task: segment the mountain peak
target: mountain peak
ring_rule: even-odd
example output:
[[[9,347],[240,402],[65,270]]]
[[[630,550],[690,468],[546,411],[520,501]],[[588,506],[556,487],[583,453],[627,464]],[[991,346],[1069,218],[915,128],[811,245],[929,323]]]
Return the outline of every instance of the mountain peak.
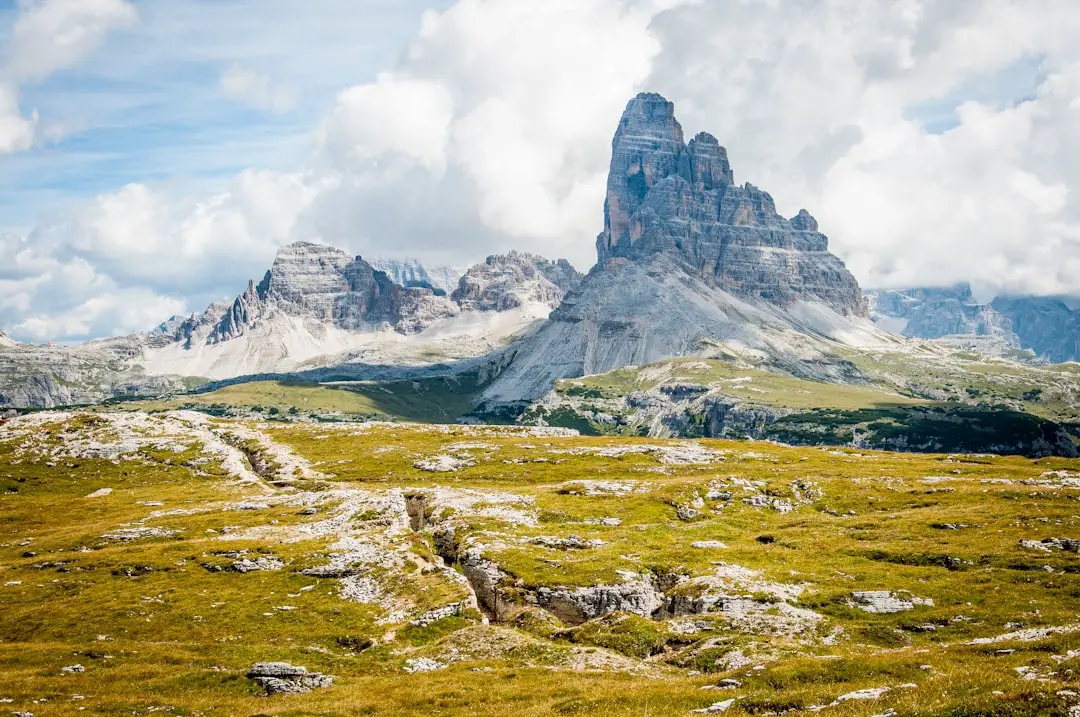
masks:
[[[602,267],[615,257],[638,262],[663,252],[683,264],[707,284],[745,299],[763,300],[783,307],[801,300],[823,303],[843,314],[867,315],[859,286],[840,260],[828,252],[828,238],[818,232],[818,223],[805,209],[790,221],[778,214],[772,195],[750,184],[736,185],[726,149],[710,133],[700,132],[686,144],[672,103],[659,94],[643,92],[628,103],[615,132],[607,188],[604,229],[597,239],[598,262]]]

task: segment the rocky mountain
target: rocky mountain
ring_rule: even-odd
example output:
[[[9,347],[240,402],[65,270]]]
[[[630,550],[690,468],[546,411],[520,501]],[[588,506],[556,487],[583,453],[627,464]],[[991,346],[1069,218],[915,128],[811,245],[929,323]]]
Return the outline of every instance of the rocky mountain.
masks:
[[[867,292],[872,319],[889,329],[910,337],[932,339],[953,335],[996,336],[1013,345],[1019,344],[1009,318],[996,311],[993,307],[976,302],[969,284],[961,283],[949,288],[921,288]]]
[[[2,331],[0,331],[0,348],[8,348],[16,346],[16,342],[8,336]]]
[[[1061,300],[1047,297],[997,297],[991,305],[992,310],[1007,318],[1011,322],[1020,346],[1030,349],[1040,356],[1052,362],[1080,361],[1080,312],[1073,310]]]
[[[403,286],[362,259],[330,247],[301,242],[282,248],[262,280],[252,281],[234,300],[215,303],[201,314],[170,318],[150,332],[71,347],[30,347],[6,341],[0,345],[0,406],[47,406],[94,402],[113,397],[167,392],[202,382],[257,374],[286,373],[335,365],[347,366],[343,373],[362,375],[364,367],[415,367],[481,356],[496,350],[542,321],[581,278],[565,260],[554,262],[521,253],[490,257],[460,279],[453,297],[426,286]]]
[[[672,104],[657,94],[640,94],[628,104],[614,136],[604,212],[604,229],[597,239],[598,263],[575,291],[571,291],[542,328],[514,348],[514,358],[485,394],[480,405],[490,409],[536,398],[550,389],[555,379],[607,372],[624,365],[638,365],[709,350],[717,345],[763,353],[779,366],[801,371],[832,342],[865,344],[891,341],[866,319],[867,309],[859,285],[840,260],[828,252],[828,242],[806,210],[789,220],[778,214],[771,196],[749,184],[736,186],[726,151],[712,136],[702,132],[686,144]]]
[[[933,339],[968,337],[987,337],[1007,346],[1029,350],[1042,359],[1056,363],[1080,360],[1080,314],[1060,300],[1047,297],[998,297],[988,304],[979,304],[973,296],[970,285],[963,283],[947,288],[919,288],[868,292],[872,319],[885,329],[911,337]]]
[[[301,242],[280,249],[270,270],[258,283],[250,281],[245,291],[223,310],[219,304],[174,326],[173,333],[155,338],[159,350],[146,352],[146,362],[149,372],[207,376],[216,379],[259,373],[292,371],[337,363],[404,364],[474,357],[490,352],[548,315],[566,292],[551,279],[567,284],[577,275],[565,261],[553,262],[520,253],[492,257],[465,273],[451,297],[426,286],[403,286],[362,259],[330,247]]]
[[[51,407],[59,405],[90,404],[108,399],[160,394],[190,387],[189,383],[174,375],[149,376],[139,359],[144,347],[144,337],[134,336],[94,341],[74,347],[51,347],[11,342],[0,345],[0,407]]]
[[[459,309],[444,296],[436,296],[432,289],[422,287],[406,288],[394,282],[386,273],[376,270],[360,257],[353,257],[335,248],[300,241],[279,250],[271,268],[259,283],[250,282],[246,291],[236,300],[211,337],[211,341],[226,341],[242,335],[247,327],[272,311],[280,311],[289,316],[313,320],[347,331],[362,331],[386,325],[401,333],[417,332],[436,321],[457,314]]]
[[[448,294],[456,289],[459,281],[466,269],[454,266],[426,264],[416,259],[398,259],[381,257],[368,260],[372,267],[387,274],[394,282],[406,287],[426,287],[434,289],[436,293],[442,292]]]
[[[630,102],[615,133],[605,203],[604,230],[597,239],[598,263],[603,266],[620,257],[638,261],[662,253],[675,257],[688,271],[710,285],[743,299],[760,300],[781,306],[803,301],[820,302],[845,315],[866,316],[866,311],[857,282],[840,260],[828,252],[828,239],[818,231],[817,221],[805,210],[790,220],[778,215],[772,196],[750,184],[736,185],[726,151],[711,134],[702,132],[684,144],[682,127],[674,116],[674,105],[658,94],[642,94]]]
[[[464,309],[484,311],[504,311],[519,307],[528,302],[535,302],[557,307],[565,295],[579,286],[583,277],[564,258],[553,263],[541,257],[515,251],[505,255],[489,256],[484,263],[472,267],[460,278],[459,285],[452,295],[452,300]]]

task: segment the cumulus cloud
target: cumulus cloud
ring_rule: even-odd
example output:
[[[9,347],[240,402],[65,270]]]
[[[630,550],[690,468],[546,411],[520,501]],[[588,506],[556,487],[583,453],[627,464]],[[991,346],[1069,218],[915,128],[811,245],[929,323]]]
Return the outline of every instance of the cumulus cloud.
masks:
[[[770,190],[784,212],[809,207],[865,286],[942,285],[969,279],[988,293],[1076,293],[1080,201],[1071,190],[1080,180],[1075,106],[1080,88],[1069,79],[1080,70],[1080,55],[1071,39],[1080,27],[1080,13],[1073,4],[1056,0],[992,0],[980,3],[952,3],[941,0],[868,3],[832,2],[713,3],[673,10],[654,25],[664,47],[649,83],[670,96],[688,128],[712,130],[730,149],[736,174]],[[1018,67],[1034,68],[1026,92],[992,98],[993,77]],[[946,102],[954,99],[954,123],[938,135],[917,115],[920,105]],[[979,78],[979,97],[965,98],[961,92]],[[722,27],[739,27],[738,33],[715,32]]]
[[[99,47],[107,33],[114,29],[134,25],[137,20],[137,13],[134,6],[126,0],[19,0],[20,14],[13,27],[8,50],[7,73],[17,79],[40,79],[58,70],[70,67]]]
[[[315,131],[311,165],[293,173],[247,170],[225,188],[202,197],[177,197],[147,184],[131,184],[41,224],[22,243],[64,267],[85,265],[111,282],[105,293],[168,297],[236,293],[246,278],[259,275],[280,245],[295,239],[321,240],[361,254],[407,254],[458,262],[512,247],[569,258],[585,270],[594,262],[593,239],[600,230],[611,135],[626,101],[640,90],[660,91],[673,100],[688,135],[708,129],[729,149],[737,179],[769,189],[786,215],[808,207],[865,286],[898,286],[973,281],[987,292],[1080,293],[1080,45],[1080,11],[1071,0],[825,0],[765,0],[717,3],[688,0],[460,0],[443,12],[429,12],[397,64],[364,83],[343,89]],[[0,326],[55,314],[93,336],[104,323],[78,320],[79,297],[46,305],[32,271],[7,288],[0,283]],[[237,99],[270,111],[284,108],[270,78],[239,64],[221,76],[221,88]],[[139,315],[114,322],[135,328]]]
[[[14,85],[0,83],[0,154],[26,150],[33,146],[38,120],[36,112],[29,118],[23,116],[19,106],[18,91]]]
[[[181,200],[143,184],[131,184],[114,193],[103,195],[39,226],[24,238],[9,234],[0,238],[0,326],[14,337],[30,340],[74,340],[146,330],[172,315],[199,311],[239,287],[241,277],[260,276],[276,249],[296,237],[295,223],[317,190],[305,176],[250,169],[239,175],[225,191],[206,197]],[[219,276],[223,273],[236,282],[223,287]]]
[[[71,67],[96,49],[111,30],[133,25],[137,20],[136,9],[126,0],[20,0],[18,16],[11,31],[0,75],[0,154],[27,150],[42,140],[54,139],[59,133],[59,127],[41,128],[36,110],[27,118],[19,108],[19,85],[23,82],[42,79],[59,70]]]
[[[296,109],[299,94],[292,88],[273,83],[269,75],[233,63],[220,77],[220,86],[228,97],[254,108],[274,113],[285,113]]]
[[[329,169],[339,180],[315,202],[305,222],[312,233],[361,252],[385,254],[389,245],[421,256],[458,246],[458,260],[516,247],[563,256],[587,267],[593,260],[592,241],[599,229],[611,134],[627,99],[644,86],[654,59],[663,49],[649,26],[658,13],[684,3],[679,0],[557,0],[545,3],[526,3],[515,0],[461,0],[443,13],[428,12],[398,67],[341,93],[330,117],[317,131],[318,165]]]
[[[145,287],[122,287],[82,258],[61,259],[35,249],[31,242],[11,234],[0,236],[0,317],[9,319],[5,327],[21,339],[41,342],[83,339],[89,336],[114,335],[129,332],[135,327],[145,328],[174,313],[183,312],[184,300],[161,295]]]

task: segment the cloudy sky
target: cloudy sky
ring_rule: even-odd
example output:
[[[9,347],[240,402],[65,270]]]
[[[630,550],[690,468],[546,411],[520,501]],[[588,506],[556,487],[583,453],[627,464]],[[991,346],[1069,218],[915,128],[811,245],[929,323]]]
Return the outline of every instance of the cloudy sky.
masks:
[[[23,341],[78,340],[148,328],[172,314],[201,310],[262,274],[279,246],[300,239],[328,243],[365,256],[410,256],[434,263],[466,264],[510,247],[569,259],[584,271],[594,263],[612,133],[627,99],[646,89],[670,98],[688,135],[707,128],[728,148],[737,178],[767,189],[787,216],[807,207],[864,286],[942,285],[969,279],[984,299],[1000,292],[1080,295],[1080,2],[1058,0],[304,0],[0,0],[0,328]]]

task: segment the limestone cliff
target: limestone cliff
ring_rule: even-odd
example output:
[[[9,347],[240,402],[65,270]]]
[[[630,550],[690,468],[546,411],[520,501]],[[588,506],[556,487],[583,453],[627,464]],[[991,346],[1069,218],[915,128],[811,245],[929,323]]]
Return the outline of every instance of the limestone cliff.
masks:
[[[583,277],[563,258],[553,263],[544,258],[521,252],[512,251],[505,255],[489,256],[484,263],[473,266],[461,277],[458,287],[452,294],[452,299],[463,308],[484,311],[503,311],[522,306],[526,302],[542,303],[553,309],[559,305],[566,293],[578,287]]]
[[[790,220],[778,215],[772,196],[750,184],[736,185],[726,149],[710,134],[702,132],[685,145],[681,127],[674,114],[674,105],[658,94],[641,94],[629,102],[615,133],[605,203],[604,230],[597,239],[598,261],[601,266],[618,257],[637,261],[661,252],[676,258],[704,282],[744,299],[761,300],[782,306],[805,300],[823,302],[842,314],[866,316],[866,310],[858,283],[838,258],[828,252],[828,241],[806,209]]]
[[[657,94],[641,94],[629,102],[615,132],[604,210],[604,229],[597,239],[598,263],[577,289],[569,293],[544,327],[513,348],[514,358],[481,398],[481,409],[495,410],[533,400],[546,392],[557,378],[573,377],[698,353],[720,345],[751,352],[782,370],[813,374],[813,364],[831,342],[874,343],[887,340],[866,319],[866,305],[857,282],[839,259],[828,252],[828,241],[805,209],[790,221],[777,214],[772,197],[751,185],[736,186],[726,150],[710,135],[701,133],[686,144],[672,104]]]

